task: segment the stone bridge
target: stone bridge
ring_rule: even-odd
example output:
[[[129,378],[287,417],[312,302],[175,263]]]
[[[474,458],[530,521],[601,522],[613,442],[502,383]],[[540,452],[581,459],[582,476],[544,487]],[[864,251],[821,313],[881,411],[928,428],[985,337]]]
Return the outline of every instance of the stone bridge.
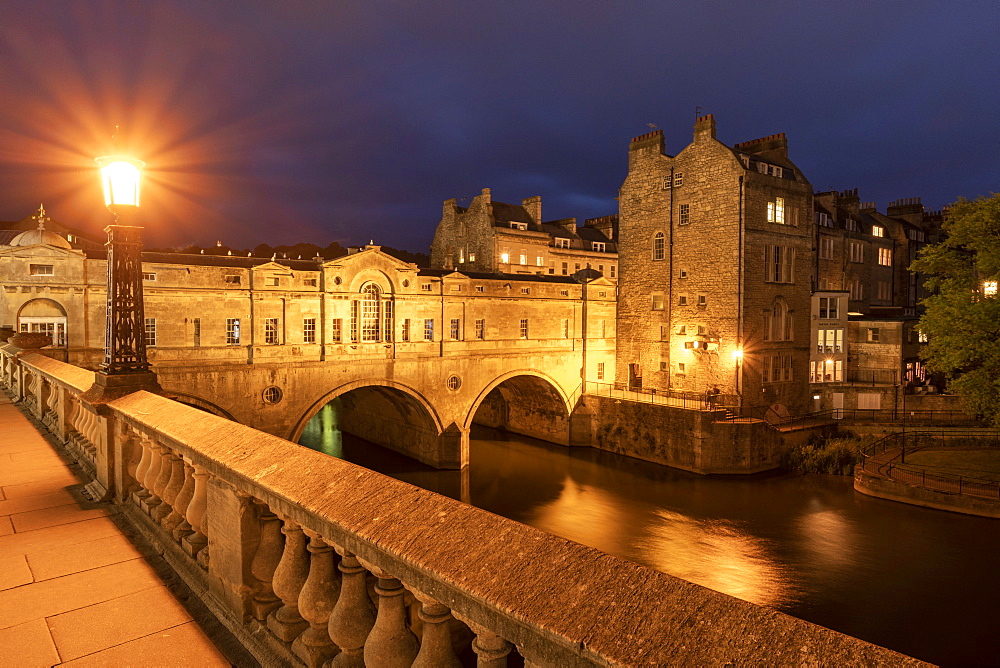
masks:
[[[94,373],[38,354],[27,354],[0,348],[0,384],[49,434],[92,481],[86,487],[93,497],[109,505],[146,548],[154,550],[245,650],[261,665],[416,666],[524,666],[648,665],[923,665],[915,660],[793,617],[718,593],[407,484],[149,392],[137,391],[107,403],[94,403],[84,395],[94,382]]]

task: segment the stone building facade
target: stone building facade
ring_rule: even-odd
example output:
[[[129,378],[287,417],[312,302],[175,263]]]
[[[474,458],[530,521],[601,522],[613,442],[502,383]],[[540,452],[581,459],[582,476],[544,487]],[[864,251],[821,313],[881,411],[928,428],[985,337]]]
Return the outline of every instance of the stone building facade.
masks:
[[[777,405],[793,412],[807,408],[803,397],[809,358],[809,322],[813,259],[811,219],[812,191],[809,182],[789,158],[784,134],[728,146],[717,140],[714,118],[710,115],[696,120],[693,142],[676,155],[665,154],[662,130],[632,139],[629,151],[629,171],[620,192],[618,340],[617,379],[632,386],[705,392],[717,387],[724,394],[741,395],[745,403]]]
[[[479,272],[570,276],[584,269],[590,269],[612,280],[617,280],[617,216],[607,216],[588,220],[580,227],[575,218],[543,222],[541,211],[541,196],[527,198],[517,205],[494,201],[490,189],[486,188],[465,207],[460,207],[455,199],[446,199],[431,247],[431,267]]]

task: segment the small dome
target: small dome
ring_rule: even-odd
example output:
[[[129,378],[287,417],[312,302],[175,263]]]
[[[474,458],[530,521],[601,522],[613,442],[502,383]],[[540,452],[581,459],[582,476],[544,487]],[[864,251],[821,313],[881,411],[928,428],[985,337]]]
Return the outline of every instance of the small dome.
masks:
[[[71,245],[67,240],[57,233],[52,231],[46,230],[44,226],[45,221],[49,220],[44,209],[44,206],[40,205],[39,209],[31,218],[38,220],[38,228],[23,232],[14,237],[10,242],[10,246],[30,246],[43,244],[65,249],[72,249]]]

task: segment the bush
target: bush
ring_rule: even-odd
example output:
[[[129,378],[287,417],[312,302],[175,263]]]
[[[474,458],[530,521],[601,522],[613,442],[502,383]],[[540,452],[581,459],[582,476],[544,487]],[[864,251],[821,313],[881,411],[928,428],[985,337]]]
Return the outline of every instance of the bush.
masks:
[[[854,466],[860,461],[860,449],[867,441],[852,435],[826,439],[819,437],[811,438],[809,444],[796,446],[784,453],[781,460],[781,468],[787,471],[802,473],[820,473],[842,475],[852,475]]]

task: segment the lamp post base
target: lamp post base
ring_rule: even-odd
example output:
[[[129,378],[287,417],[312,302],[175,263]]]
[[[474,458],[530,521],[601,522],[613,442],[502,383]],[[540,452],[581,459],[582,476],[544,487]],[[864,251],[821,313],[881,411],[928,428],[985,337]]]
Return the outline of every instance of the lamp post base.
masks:
[[[141,390],[157,393],[162,393],[162,389],[158,383],[155,372],[144,372],[109,374],[99,371],[95,375],[95,381],[91,388],[80,397],[90,403],[108,403],[128,394]]]

